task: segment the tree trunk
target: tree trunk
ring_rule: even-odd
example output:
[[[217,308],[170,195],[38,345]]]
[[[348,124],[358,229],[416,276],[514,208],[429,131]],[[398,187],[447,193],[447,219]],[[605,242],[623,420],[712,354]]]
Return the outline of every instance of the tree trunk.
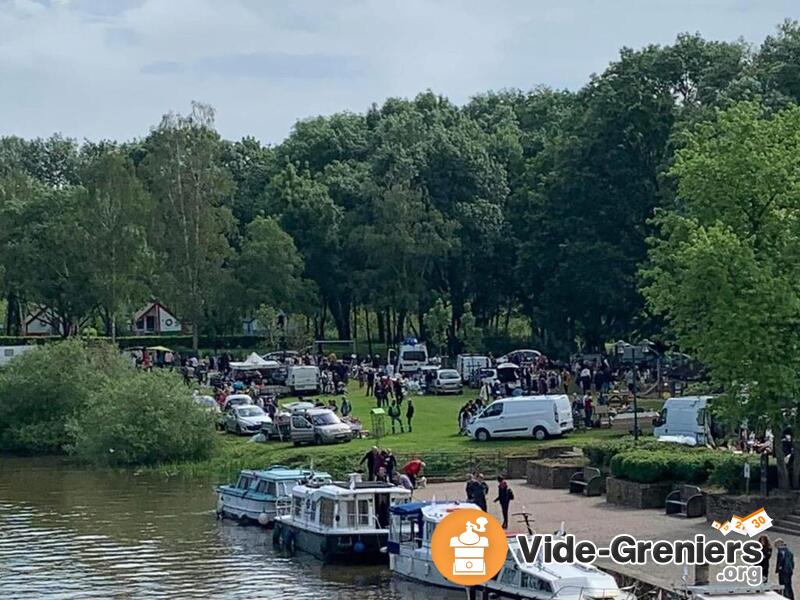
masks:
[[[792,444],[793,451],[792,455],[791,486],[795,490],[800,489],[800,441],[794,432],[798,431],[798,425],[796,422],[793,427]]]
[[[402,310],[397,314],[397,339],[401,340],[405,338],[405,329],[406,311]]]
[[[427,336],[427,329],[425,323],[424,314],[421,309],[418,312],[418,318],[419,326],[418,337],[422,340],[426,340]]]
[[[773,427],[773,430],[776,434],[773,441],[774,451],[777,463],[778,485],[779,489],[784,490],[788,490],[790,486],[789,474],[786,465],[785,455],[783,450],[782,437],[783,428],[780,424]]]
[[[199,347],[199,324],[195,321],[192,325],[192,347],[195,357],[198,353]]]
[[[381,310],[377,310],[376,313],[378,333],[378,343],[386,343],[386,330],[385,326],[384,315]]]
[[[365,324],[365,328],[367,337],[368,350],[370,358],[373,354],[373,350],[371,333],[370,326],[370,317],[369,312],[367,307],[365,305],[364,310],[365,319],[364,317]]]

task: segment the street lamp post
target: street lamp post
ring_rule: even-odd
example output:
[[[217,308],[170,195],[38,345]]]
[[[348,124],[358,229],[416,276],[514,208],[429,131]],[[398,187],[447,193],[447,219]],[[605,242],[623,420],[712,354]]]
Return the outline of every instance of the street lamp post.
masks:
[[[639,436],[638,415],[638,406],[636,390],[637,375],[636,370],[636,346],[619,340],[617,343],[617,352],[620,356],[624,365],[625,351],[626,346],[630,348],[632,365],[631,370],[631,378],[630,391],[633,397],[634,427],[634,440],[637,444]]]

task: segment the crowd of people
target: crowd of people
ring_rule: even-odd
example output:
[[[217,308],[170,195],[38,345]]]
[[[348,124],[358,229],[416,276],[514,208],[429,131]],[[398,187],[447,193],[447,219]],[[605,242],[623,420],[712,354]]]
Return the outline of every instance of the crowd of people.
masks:
[[[394,484],[412,491],[418,487],[424,487],[425,481],[423,473],[425,466],[425,462],[418,458],[412,458],[399,469],[396,458],[391,449],[374,446],[360,459],[359,466],[366,466],[368,480]]]

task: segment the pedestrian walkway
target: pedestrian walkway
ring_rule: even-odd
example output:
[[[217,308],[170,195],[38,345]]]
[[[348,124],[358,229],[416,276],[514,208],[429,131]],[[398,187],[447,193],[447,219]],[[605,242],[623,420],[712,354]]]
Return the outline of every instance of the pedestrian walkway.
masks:
[[[607,545],[617,534],[628,533],[640,539],[661,540],[691,539],[697,534],[704,534],[711,539],[722,539],[721,534],[712,528],[704,518],[689,519],[665,516],[663,510],[649,509],[643,510],[620,507],[606,503],[604,496],[588,498],[561,490],[537,488],[526,484],[525,480],[513,480],[508,482],[516,498],[511,504],[510,513],[529,512],[534,520],[534,529],[538,532],[556,532],[564,521],[567,532],[579,539],[591,540],[599,545]],[[680,588],[683,584],[684,568],[680,566],[667,567],[652,565],[626,566],[621,571],[657,586]],[[449,482],[430,485],[414,493],[416,499],[465,500],[465,482]],[[499,504],[491,502],[497,497],[497,485],[490,481],[490,491],[488,495],[489,513],[502,520]],[[800,537],[782,533],[770,534],[771,540],[781,536],[796,555],[800,550]],[[512,515],[509,530],[524,533],[526,527]],[[773,554],[769,583],[778,585]],[[718,568],[710,567],[711,578],[716,576]],[[611,563],[597,563],[601,567],[611,567]],[[796,572],[795,577],[795,590],[800,580]],[[688,575],[691,581],[693,574],[690,568]]]

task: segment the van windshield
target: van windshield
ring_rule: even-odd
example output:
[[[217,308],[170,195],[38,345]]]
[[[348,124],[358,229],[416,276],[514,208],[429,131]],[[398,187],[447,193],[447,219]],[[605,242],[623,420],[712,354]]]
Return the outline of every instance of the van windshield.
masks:
[[[423,362],[426,360],[426,355],[424,351],[404,351],[402,354],[402,360],[406,361],[410,361]]]
[[[322,414],[314,415],[312,418],[313,425],[317,426],[330,425],[337,424],[341,422],[335,414],[331,413],[326,413]]]
[[[484,410],[480,417],[482,418],[498,416],[502,414],[503,410],[503,403],[493,403]]]

